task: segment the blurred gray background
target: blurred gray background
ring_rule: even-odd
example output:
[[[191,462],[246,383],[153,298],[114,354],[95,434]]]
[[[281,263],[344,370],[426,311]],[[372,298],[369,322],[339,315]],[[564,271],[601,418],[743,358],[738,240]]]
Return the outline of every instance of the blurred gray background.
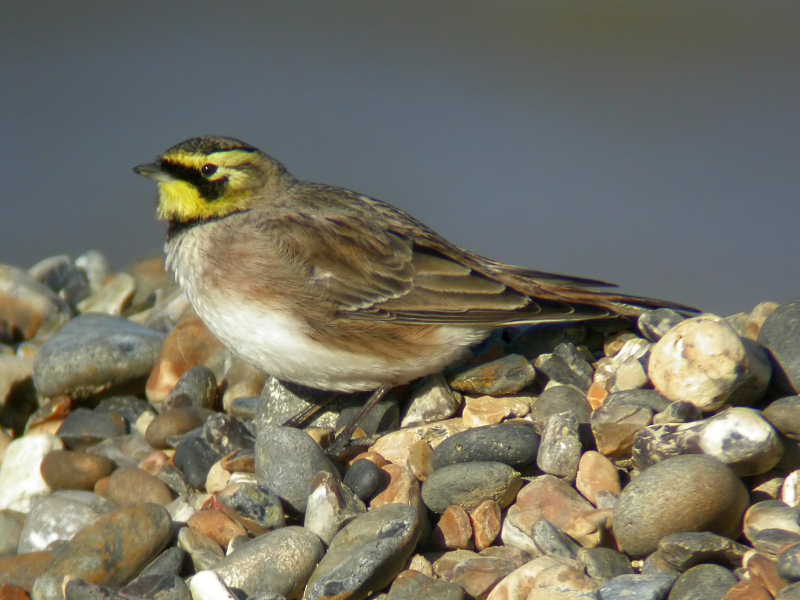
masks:
[[[165,226],[154,221],[154,187],[129,169],[182,139],[205,133],[234,135],[272,153],[300,177],[346,186],[387,200],[413,213],[458,244],[510,263],[618,282],[626,291],[676,299],[724,314],[750,308],[760,300],[800,297],[798,220],[800,115],[799,2],[511,2],[428,1],[378,2],[371,0],[268,2],[74,2],[6,3],[0,20],[2,217],[0,221],[0,261],[26,267],[46,256],[100,248],[117,268],[159,252]]]

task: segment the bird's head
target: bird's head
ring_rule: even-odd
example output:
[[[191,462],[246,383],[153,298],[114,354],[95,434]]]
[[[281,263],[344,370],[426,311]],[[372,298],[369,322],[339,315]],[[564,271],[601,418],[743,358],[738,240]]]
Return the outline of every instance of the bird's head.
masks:
[[[283,165],[258,149],[237,139],[226,137],[203,136],[189,139],[169,148],[153,162],[134,167],[134,172],[157,181],[159,193],[158,215],[160,219],[176,223],[185,223],[219,218],[251,208],[270,194],[280,193],[281,189],[290,186],[294,180]]]

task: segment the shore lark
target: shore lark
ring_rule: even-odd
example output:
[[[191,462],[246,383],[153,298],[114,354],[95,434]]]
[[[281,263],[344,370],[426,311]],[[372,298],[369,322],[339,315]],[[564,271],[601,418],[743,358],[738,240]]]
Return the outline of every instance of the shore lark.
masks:
[[[392,387],[438,371],[462,357],[469,346],[485,338],[493,328],[513,325],[575,321],[638,315],[642,310],[660,307],[688,308],[668,301],[619,294],[602,281],[553,274],[500,263],[455,246],[410,215],[385,202],[346,189],[298,180],[278,161],[247,143],[228,137],[195,137],[169,148],[152,163],[136,166],[134,171],[158,183],[158,217],[168,223],[166,261],[199,316],[224,344],[251,364],[280,379],[315,388],[346,392],[375,390],[370,405]]]

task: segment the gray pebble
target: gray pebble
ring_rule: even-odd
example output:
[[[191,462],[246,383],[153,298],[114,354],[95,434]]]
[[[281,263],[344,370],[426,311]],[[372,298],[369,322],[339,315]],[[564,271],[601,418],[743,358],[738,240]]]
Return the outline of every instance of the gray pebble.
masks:
[[[388,473],[376,466],[374,462],[366,459],[360,459],[351,465],[346,472],[343,481],[361,500],[367,502],[385,488],[389,481]]]
[[[670,404],[669,400],[655,390],[649,389],[635,389],[616,392],[609,395],[605,401],[604,406],[613,406],[619,404],[623,404],[637,406],[647,408],[654,412],[659,412],[665,410]]]
[[[59,429],[58,434],[68,449],[83,449],[102,440],[118,437],[127,433],[127,422],[119,415],[114,413],[95,411],[82,408],[78,408],[69,414]]]
[[[707,562],[723,564],[733,567],[740,565],[745,554],[749,548],[726,537],[704,531],[695,532],[680,532],[663,537],[659,542],[658,549],[662,557],[670,564],[680,571],[684,571],[692,566]]]
[[[668,598],[670,600],[723,600],[728,590],[737,583],[737,579],[730,570],[716,564],[700,564],[689,569],[678,577],[673,586]]]
[[[369,435],[379,432],[391,431],[399,428],[399,410],[396,402],[390,400],[380,402],[373,407],[365,414],[360,417],[358,426]],[[343,429],[349,425],[354,419],[358,418],[364,406],[350,406],[342,409],[336,421],[335,428],[338,431]]]
[[[419,538],[421,531],[420,515],[415,507],[399,504],[388,504],[359,516],[335,536],[322,560],[314,571],[308,583],[303,597],[307,600],[318,600],[338,597],[356,600],[366,598],[371,592],[380,590],[387,586],[404,567]]]
[[[535,368],[546,374],[550,381],[568,385],[572,385],[583,391],[587,391],[592,382],[593,370],[590,364],[577,349],[575,345],[569,342],[558,344],[551,354],[542,354],[537,357],[534,363]]]
[[[145,598],[155,600],[191,600],[191,594],[188,587],[180,576],[163,574],[165,575],[150,575],[138,577],[119,591],[123,598]]]
[[[424,378],[412,388],[410,399],[401,423],[401,427],[406,427],[443,420],[454,415],[462,404],[461,398],[452,391],[441,374],[436,374]]]
[[[564,412],[552,415],[548,420],[542,435],[537,457],[537,465],[542,471],[571,481],[575,480],[581,455],[582,448],[578,430],[578,421],[573,414]]]
[[[298,598],[311,574],[324,552],[323,543],[316,535],[304,528],[290,525],[259,536],[249,541],[227,556],[213,569],[228,588],[240,590],[249,597],[257,596],[261,594],[281,594],[289,598]]]
[[[543,519],[536,522],[533,527],[531,533],[531,538],[535,547],[541,554],[558,558],[571,559],[575,559],[580,546],[570,538],[559,528],[546,519]]]
[[[212,370],[205,366],[201,365],[192,368],[185,372],[180,378],[164,403],[165,409],[173,405],[181,397],[186,398],[191,405],[199,408],[212,409],[218,399],[217,380]]]
[[[443,513],[449,505],[457,504],[468,510],[475,508],[482,502],[489,499],[497,501],[501,508],[508,506],[514,499],[522,484],[520,474],[509,466],[498,462],[473,462],[449,465],[434,471],[422,485],[422,497],[426,506],[435,513]]]
[[[513,467],[520,467],[533,463],[536,459],[540,441],[540,437],[532,426],[526,423],[515,423],[511,422],[472,428],[454,435],[446,439],[435,449],[433,457],[433,468],[437,469],[452,464],[465,462],[486,461],[500,462]]]
[[[156,575],[180,575],[187,557],[185,552],[177,546],[173,546],[166,549],[148,564],[143,569],[137,578],[142,577]]]
[[[90,396],[117,387],[144,380],[150,372],[159,354],[163,340],[162,334],[122,318],[97,314],[84,314],[72,320],[43,345],[34,363],[34,384],[39,393],[45,396],[64,394],[76,397]]]
[[[178,547],[187,553],[195,571],[212,569],[219,565],[224,557],[224,553],[218,543],[207,536],[192,528],[187,526],[180,529],[177,537]]]
[[[601,585],[618,575],[629,574],[633,572],[629,559],[623,554],[612,549],[601,547],[593,548],[580,548],[577,553],[576,557],[580,564],[584,566],[588,575],[595,581]]]
[[[763,416],[777,429],[783,434],[789,438],[795,440],[800,440],[800,396],[794,395],[773,400],[763,411]]]
[[[279,497],[267,488],[254,482],[238,481],[230,484],[216,495],[217,499],[235,512],[248,530],[258,534],[285,526],[284,511]]]
[[[211,446],[203,437],[200,428],[189,433],[177,444],[174,459],[175,464],[184,475],[187,482],[196,489],[204,489],[209,470],[222,456],[216,451]]]
[[[566,385],[556,385],[548,387],[534,402],[531,409],[530,416],[539,429],[543,430],[549,417],[562,412],[568,412],[574,415],[579,423],[589,423],[592,409],[584,393],[572,386]]]
[[[336,477],[340,476],[336,468],[317,443],[303,431],[293,428],[277,426],[259,427],[255,447],[255,472],[258,482],[273,491],[295,512],[304,513],[308,496],[312,491],[314,478],[319,471],[325,471]]]
[[[624,574],[612,579],[598,590],[598,600],[665,600],[675,579],[674,575],[664,574],[646,575]]]
[[[767,318],[759,332],[758,342],[766,348],[775,369],[775,381],[784,392],[791,394],[800,393],[800,301],[793,301],[780,306],[771,314]]]
[[[525,357],[517,354],[510,354],[500,358],[460,372],[450,379],[449,384],[452,389],[469,394],[499,396],[518,393],[535,380],[536,372],[533,366]]]
[[[800,542],[783,549],[778,555],[777,562],[778,572],[782,577],[791,582],[800,581]]]
[[[666,308],[645,311],[638,317],[637,326],[642,335],[647,339],[653,342],[657,341],[667,333],[671,329],[686,318],[675,310]]]

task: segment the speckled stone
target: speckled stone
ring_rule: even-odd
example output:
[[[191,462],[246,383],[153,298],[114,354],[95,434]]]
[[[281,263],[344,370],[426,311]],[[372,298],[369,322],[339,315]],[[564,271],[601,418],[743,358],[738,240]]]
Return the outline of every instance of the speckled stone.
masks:
[[[360,514],[366,511],[364,504],[348,489],[344,487],[339,479],[326,472],[322,471],[317,475],[312,492],[309,494],[303,524],[307,530],[317,535],[325,544],[329,544],[335,535],[341,528]]]
[[[532,426],[526,423],[509,422],[474,428],[456,434],[446,439],[434,450],[433,467],[437,469],[452,464],[465,462],[486,461],[500,462],[513,467],[519,467],[531,464],[536,460],[540,437]]]
[[[558,413],[550,417],[543,431],[537,457],[537,465],[543,472],[558,476],[570,481],[574,481],[577,471],[582,449],[578,428],[578,422],[575,416],[570,413]]]
[[[563,342],[556,346],[552,353],[539,354],[534,363],[535,367],[546,375],[550,381],[574,386],[583,391],[587,391],[592,382],[593,370],[591,366],[573,343]]]
[[[383,589],[403,569],[419,538],[421,521],[418,510],[409,506],[396,504],[387,505],[359,516],[338,533],[331,543],[325,555],[314,571],[306,587],[303,597],[307,600],[346,598],[353,600],[363,600],[372,592]]]
[[[137,381],[143,381],[150,372],[158,356],[163,340],[162,334],[118,317],[96,314],[84,314],[72,320],[44,344],[34,363],[34,384],[41,394],[47,396],[66,394],[75,397],[89,396]]]
[[[401,422],[401,426],[405,427],[442,420],[453,416],[461,406],[461,397],[454,394],[441,374],[435,374],[422,379],[412,390],[407,408]]]
[[[507,507],[514,499],[522,484],[519,473],[507,465],[497,462],[472,462],[454,464],[436,470],[422,486],[422,498],[428,508],[437,513],[441,513],[450,505],[457,504],[468,510],[475,508],[483,501],[489,499],[495,500],[503,507]]]
[[[687,455],[667,459],[646,470],[624,488],[614,511],[614,533],[619,543],[628,554],[635,557],[646,555],[655,549],[660,539],[669,534],[685,531],[707,530],[729,537],[737,537],[740,520],[748,501],[747,490],[731,469],[716,459],[701,455]]]
[[[461,392],[478,395],[502,396],[517,393],[533,382],[536,376],[536,370],[525,357],[517,354],[510,354],[496,360],[474,367],[462,372],[451,378],[449,383],[451,388]]]

